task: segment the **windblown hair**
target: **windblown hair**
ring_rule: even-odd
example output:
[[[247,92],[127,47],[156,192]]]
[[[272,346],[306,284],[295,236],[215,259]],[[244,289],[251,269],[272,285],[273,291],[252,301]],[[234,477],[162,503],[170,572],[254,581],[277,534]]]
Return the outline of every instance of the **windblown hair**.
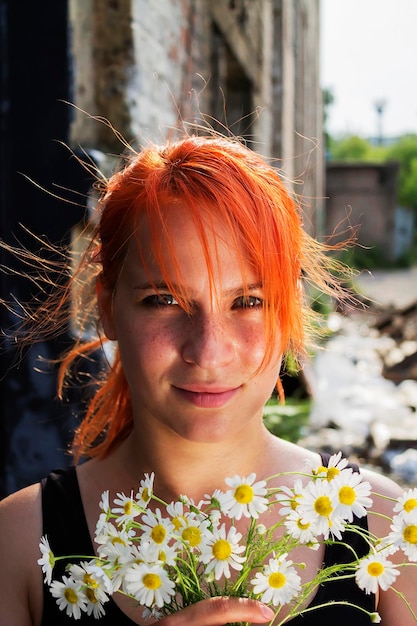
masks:
[[[279,338],[282,353],[300,358],[304,353],[311,312],[304,302],[302,283],[308,279],[322,291],[334,294],[339,288],[330,271],[333,262],[327,253],[328,248],[308,235],[303,229],[300,209],[288,192],[278,171],[260,156],[234,139],[188,136],[183,139],[160,146],[151,145],[129,159],[125,167],[111,177],[105,185],[98,207],[98,220],[95,233],[72,280],[77,281],[90,267],[110,292],[114,291],[126,255],[128,244],[142,226],[146,225],[154,256],[164,281],[170,288],[175,298],[186,308],[185,294],[178,292],[178,276],[169,275],[164,261],[168,252],[171,267],[180,271],[166,222],[167,211],[187,211],[197,228],[206,260],[211,287],[215,291],[213,261],[210,257],[207,232],[219,218],[230,235],[230,245],[235,248],[242,270],[249,263],[259,277],[263,287],[265,327],[267,349],[263,365],[268,364],[273,355],[274,342]],[[75,434],[72,451],[77,459],[81,456],[105,457],[132,431],[132,411],[129,388],[116,345],[113,362],[89,404],[85,417]],[[60,368],[59,389],[61,394],[68,371],[79,357],[89,355],[107,340],[99,328],[98,338],[87,342],[80,337],[70,351],[63,357]],[[56,309],[63,309],[70,296],[69,286]],[[146,271],[146,258],[141,258]],[[80,299],[85,311],[85,299]]]

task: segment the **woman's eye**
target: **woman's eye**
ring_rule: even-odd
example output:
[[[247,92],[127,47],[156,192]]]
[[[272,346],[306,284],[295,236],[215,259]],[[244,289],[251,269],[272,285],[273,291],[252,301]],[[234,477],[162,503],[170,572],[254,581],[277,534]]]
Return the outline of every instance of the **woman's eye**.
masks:
[[[150,307],[167,307],[175,305],[178,305],[178,301],[174,297],[172,294],[153,294],[144,298],[142,302],[145,306]]]
[[[256,296],[241,296],[234,301],[233,308],[236,309],[240,308],[245,309],[253,308],[262,307],[263,303],[262,299]]]

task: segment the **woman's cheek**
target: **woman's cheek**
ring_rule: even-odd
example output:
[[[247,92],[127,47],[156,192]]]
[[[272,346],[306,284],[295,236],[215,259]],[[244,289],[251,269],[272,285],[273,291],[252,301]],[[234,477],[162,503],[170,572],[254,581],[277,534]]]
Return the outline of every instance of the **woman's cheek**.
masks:
[[[266,343],[265,330],[263,320],[256,320],[251,322],[246,322],[241,329],[241,334],[240,343],[243,351],[244,351],[255,360],[259,361],[259,364],[263,359],[266,352]]]

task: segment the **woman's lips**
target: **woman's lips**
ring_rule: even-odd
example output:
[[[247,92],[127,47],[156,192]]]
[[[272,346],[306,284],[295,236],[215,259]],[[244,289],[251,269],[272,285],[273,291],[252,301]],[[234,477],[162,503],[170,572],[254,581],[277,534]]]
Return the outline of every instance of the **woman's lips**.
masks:
[[[227,404],[227,403],[238,391],[239,387],[226,389],[216,388],[211,388],[207,389],[201,388],[187,388],[175,387],[176,391],[186,400],[197,407],[204,408],[220,408]]]

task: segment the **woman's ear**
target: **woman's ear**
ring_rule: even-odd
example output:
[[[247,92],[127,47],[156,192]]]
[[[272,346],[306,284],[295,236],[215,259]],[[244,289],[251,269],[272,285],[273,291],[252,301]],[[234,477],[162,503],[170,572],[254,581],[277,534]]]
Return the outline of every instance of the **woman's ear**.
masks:
[[[113,292],[111,291],[103,285],[101,273],[96,280],[96,293],[99,317],[105,336],[111,341],[117,340],[117,335],[113,321]]]

